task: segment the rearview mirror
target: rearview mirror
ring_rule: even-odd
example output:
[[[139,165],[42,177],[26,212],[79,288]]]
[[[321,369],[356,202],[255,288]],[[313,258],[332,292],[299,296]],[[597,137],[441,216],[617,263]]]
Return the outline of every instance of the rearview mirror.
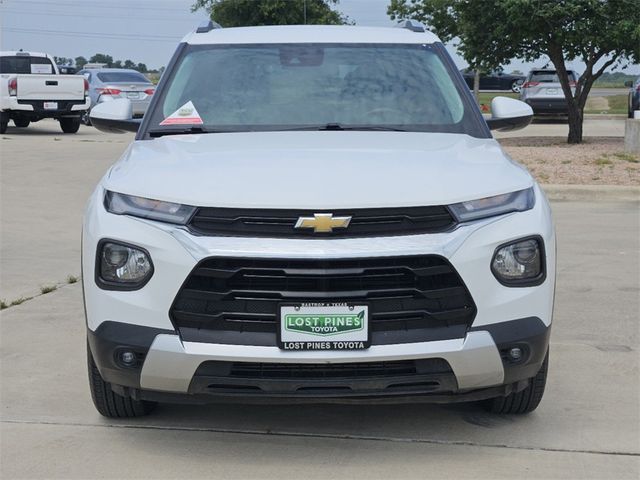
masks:
[[[97,104],[90,112],[90,119],[93,126],[99,130],[108,133],[114,133],[137,132],[142,119],[133,119],[132,105],[130,99],[116,99]]]
[[[533,110],[529,105],[522,101],[511,98],[498,96],[494,98],[491,103],[491,108],[492,114],[491,118],[486,119],[487,124],[491,130],[506,131],[518,130],[524,128],[530,124],[533,118]]]

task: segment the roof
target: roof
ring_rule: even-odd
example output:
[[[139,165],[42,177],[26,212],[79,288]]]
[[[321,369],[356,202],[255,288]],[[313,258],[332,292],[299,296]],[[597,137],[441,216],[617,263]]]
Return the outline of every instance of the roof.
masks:
[[[191,32],[183,38],[183,42],[191,44],[248,44],[283,43],[370,43],[383,44],[387,43],[396,44],[429,44],[441,41],[432,32],[415,32],[406,28],[392,27],[373,27],[313,25],[301,25],[299,26],[268,26],[250,27],[216,28],[204,33]]]
[[[18,54],[27,55],[35,57],[42,57],[53,58],[48,54],[40,52],[28,51],[0,51],[0,56],[17,56]]]
[[[84,67],[80,70],[91,70],[91,73],[120,73],[124,72],[129,73],[140,73],[138,74],[145,76],[142,73],[132,69],[116,68],[102,67],[104,68],[88,68]]]

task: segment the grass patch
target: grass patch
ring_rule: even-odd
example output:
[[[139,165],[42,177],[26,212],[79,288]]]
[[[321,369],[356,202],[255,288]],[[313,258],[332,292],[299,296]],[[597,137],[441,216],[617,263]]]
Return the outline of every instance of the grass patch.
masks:
[[[615,95],[604,97],[600,97],[607,100],[608,104],[608,110],[594,109],[585,109],[584,113],[595,114],[628,114],[628,95],[622,95]]]
[[[613,163],[610,159],[605,156],[596,159],[594,163],[599,166],[612,165]]]
[[[57,287],[56,285],[44,285],[46,286],[41,286],[40,289],[41,294],[46,294],[54,291],[58,288]]]
[[[639,157],[635,155],[623,152],[617,152],[612,155],[619,159],[625,161],[632,163],[640,163],[640,157]]]
[[[21,304],[27,301],[32,299],[34,297],[21,297],[19,298],[14,300],[8,305],[11,306],[16,306]]]
[[[78,282],[79,278],[79,277],[72,275],[68,275],[66,280],[68,284],[73,284]]]
[[[571,160],[564,160],[560,163],[567,165],[565,164],[570,164],[571,162]]]
[[[8,308],[9,306],[4,300],[0,300],[0,310],[2,310]]]

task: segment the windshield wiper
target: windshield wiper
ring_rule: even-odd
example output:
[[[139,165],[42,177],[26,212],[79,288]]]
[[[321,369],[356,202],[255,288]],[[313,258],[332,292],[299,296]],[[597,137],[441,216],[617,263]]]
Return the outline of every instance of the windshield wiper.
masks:
[[[308,128],[304,127],[302,129],[308,130],[331,131],[389,131],[406,132],[407,130],[401,128],[388,126],[364,125],[344,125],[337,123],[330,123],[326,124]]]
[[[148,133],[150,137],[159,137],[167,135],[196,134],[209,133],[224,133],[226,130],[216,130],[208,129],[204,127],[200,126],[190,126],[186,127],[160,128],[154,129],[150,129]]]

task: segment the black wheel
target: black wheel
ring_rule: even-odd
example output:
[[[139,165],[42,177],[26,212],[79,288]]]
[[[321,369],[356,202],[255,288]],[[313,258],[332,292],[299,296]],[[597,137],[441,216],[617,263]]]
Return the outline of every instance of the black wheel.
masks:
[[[531,379],[529,385],[523,390],[519,392],[511,394],[505,397],[499,397],[487,400],[483,404],[484,408],[489,412],[503,414],[525,414],[534,411],[538,406],[543,396],[545,388],[548,368],[548,351],[542,365],[536,376]]]
[[[80,124],[80,117],[73,117],[71,118],[60,118],[60,124],[61,128],[64,133],[75,133],[79,130]]]
[[[30,122],[30,120],[26,119],[14,119],[13,121],[16,127],[23,128],[25,128],[29,126]]]
[[[1,120],[0,123],[0,134],[4,134],[6,132],[8,125],[8,121]]]
[[[157,403],[152,402],[135,400],[128,397],[124,397],[113,392],[109,383],[103,380],[94,362],[89,346],[87,344],[88,371],[91,396],[96,409],[101,415],[111,418],[128,418],[144,416],[152,412]]]
[[[88,111],[84,113],[81,118],[82,118],[82,123],[83,123],[87,126],[91,126],[90,113],[89,111]]]

